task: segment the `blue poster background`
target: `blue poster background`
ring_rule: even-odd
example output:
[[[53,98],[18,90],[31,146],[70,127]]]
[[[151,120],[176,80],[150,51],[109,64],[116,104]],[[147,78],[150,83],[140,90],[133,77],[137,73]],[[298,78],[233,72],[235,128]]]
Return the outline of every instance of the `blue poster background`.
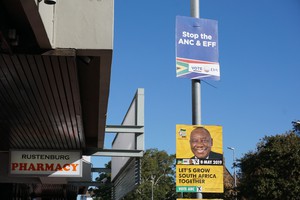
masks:
[[[218,62],[219,55],[218,52],[218,22],[214,20],[197,18],[181,16],[176,16],[176,38],[177,52],[176,57],[186,58],[191,59],[199,60],[203,61]],[[182,36],[183,32],[187,32],[200,35],[203,34],[212,36],[212,40],[198,38],[199,42],[207,41],[216,42],[217,45],[214,47],[208,47],[193,45],[178,44],[180,38],[190,39],[192,38],[184,37]]]
[[[220,80],[220,68],[218,60],[219,59],[218,46],[218,25],[217,21],[208,19],[192,18],[194,17],[177,16],[176,19],[176,76],[182,78],[197,79],[216,80]]]

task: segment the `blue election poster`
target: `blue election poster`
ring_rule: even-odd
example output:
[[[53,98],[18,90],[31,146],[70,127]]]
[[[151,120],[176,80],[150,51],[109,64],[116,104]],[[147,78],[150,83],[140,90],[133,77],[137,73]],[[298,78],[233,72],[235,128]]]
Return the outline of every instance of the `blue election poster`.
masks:
[[[177,16],[176,19],[176,73],[177,77],[193,79],[214,80],[220,80],[220,72],[218,46],[218,23],[214,20],[197,18],[181,16]]]

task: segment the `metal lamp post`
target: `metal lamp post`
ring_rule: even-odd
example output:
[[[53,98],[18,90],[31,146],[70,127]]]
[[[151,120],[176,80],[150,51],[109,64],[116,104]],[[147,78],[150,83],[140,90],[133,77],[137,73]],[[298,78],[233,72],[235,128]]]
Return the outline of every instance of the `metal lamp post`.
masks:
[[[233,154],[233,162],[234,176],[234,188],[235,190],[237,185],[236,182],[236,171],[235,160],[236,162],[235,157],[235,148],[231,147],[226,147],[231,150],[232,150]],[[238,197],[234,198],[237,199],[237,198]]]
[[[154,178],[152,174],[151,176],[151,200],[155,199],[154,198],[153,190],[154,184]]]
[[[201,124],[201,84],[200,80],[196,79],[193,79],[192,82],[192,121],[194,125]],[[200,0],[190,0],[190,11],[191,17],[198,18],[200,18]],[[202,199],[202,194],[201,192],[197,192],[196,194],[197,198],[196,196],[197,199]]]

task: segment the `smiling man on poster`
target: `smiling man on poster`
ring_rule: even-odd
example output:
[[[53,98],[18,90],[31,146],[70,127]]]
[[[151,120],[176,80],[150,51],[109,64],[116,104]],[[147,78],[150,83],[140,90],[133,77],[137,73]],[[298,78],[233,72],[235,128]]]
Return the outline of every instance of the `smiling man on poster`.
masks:
[[[192,131],[190,135],[190,146],[192,151],[194,155],[192,158],[193,159],[219,159],[219,160],[223,158],[223,155],[219,153],[212,151],[211,150],[211,149],[213,145],[213,138],[212,138],[210,133],[206,128],[202,127],[198,127],[193,130]]]
[[[223,193],[223,166],[222,133],[222,126],[211,126],[189,125],[176,125],[176,162],[177,160],[176,169],[176,192],[192,192],[215,193]]]

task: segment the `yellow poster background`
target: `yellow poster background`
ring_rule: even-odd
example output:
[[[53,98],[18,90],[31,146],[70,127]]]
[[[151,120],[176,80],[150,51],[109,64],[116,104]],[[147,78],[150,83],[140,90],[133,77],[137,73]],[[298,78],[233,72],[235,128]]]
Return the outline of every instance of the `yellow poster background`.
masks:
[[[192,187],[196,187],[201,188],[201,192],[206,193],[224,193],[223,172],[223,165],[200,164],[194,165],[187,164],[181,163],[182,164],[177,163],[176,168],[176,187],[186,187],[184,186]],[[213,140],[213,145],[211,150],[215,152],[223,154],[222,133],[222,127],[214,125],[189,125],[178,124],[176,127],[176,159],[189,159],[194,156],[190,148],[190,134],[195,128],[199,127],[203,127],[207,129],[210,133]]]
[[[211,150],[215,152],[223,154],[222,141],[222,128],[221,126],[209,125],[202,125],[204,126],[196,125],[189,125],[177,124],[176,127],[176,158],[179,159],[186,158],[190,158],[194,155],[193,154],[190,148],[189,137],[190,139],[190,134],[192,130],[198,127],[203,127],[207,129],[210,133],[213,140],[213,145]]]
[[[202,187],[202,192],[205,193],[222,193],[224,192],[223,181],[223,166],[201,165],[176,165],[176,186],[191,186]]]

